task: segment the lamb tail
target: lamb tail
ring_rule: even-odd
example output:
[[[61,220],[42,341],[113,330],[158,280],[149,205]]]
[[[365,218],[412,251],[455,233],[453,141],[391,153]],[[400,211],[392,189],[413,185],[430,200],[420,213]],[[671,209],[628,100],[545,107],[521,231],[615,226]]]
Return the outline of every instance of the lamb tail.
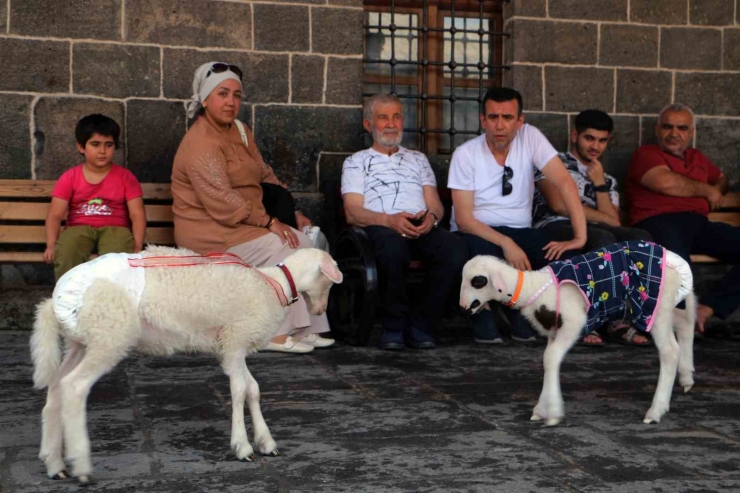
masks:
[[[62,355],[59,338],[60,332],[60,327],[53,308],[53,299],[48,299],[38,304],[37,308],[33,334],[31,338],[31,355],[34,366],[34,387],[40,389],[47,387],[57,374],[61,363]]]

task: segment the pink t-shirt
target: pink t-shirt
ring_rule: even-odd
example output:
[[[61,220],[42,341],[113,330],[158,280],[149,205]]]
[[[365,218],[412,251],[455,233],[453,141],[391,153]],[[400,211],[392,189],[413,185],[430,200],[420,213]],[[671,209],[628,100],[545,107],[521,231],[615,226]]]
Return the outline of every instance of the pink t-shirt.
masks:
[[[143,195],[142,188],[135,176],[128,170],[114,164],[109,172],[101,182],[95,185],[88,183],[84,176],[83,165],[79,165],[65,172],[58,180],[51,195],[69,202],[68,211],[67,226],[77,226],[84,225],[94,227],[106,227],[117,226],[130,228],[131,224],[127,207],[127,201],[134,199]]]

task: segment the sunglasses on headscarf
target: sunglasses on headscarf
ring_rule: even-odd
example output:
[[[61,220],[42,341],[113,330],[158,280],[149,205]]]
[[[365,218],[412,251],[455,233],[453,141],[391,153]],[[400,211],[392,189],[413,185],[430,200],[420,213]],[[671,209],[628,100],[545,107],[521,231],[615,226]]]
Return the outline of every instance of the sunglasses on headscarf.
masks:
[[[241,81],[243,74],[241,70],[238,66],[229,64],[221,63],[214,63],[211,67],[207,73],[205,78],[207,78],[213,73],[222,73],[228,71],[232,72],[238,76]]]

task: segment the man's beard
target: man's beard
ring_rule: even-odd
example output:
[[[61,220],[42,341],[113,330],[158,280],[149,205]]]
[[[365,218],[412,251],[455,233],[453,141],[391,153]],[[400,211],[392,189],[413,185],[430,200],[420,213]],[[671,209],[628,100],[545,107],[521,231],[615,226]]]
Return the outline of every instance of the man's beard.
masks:
[[[387,136],[380,131],[373,129],[373,137],[374,141],[384,146],[389,147],[395,147],[400,145],[402,141],[403,137],[403,133],[400,129],[394,136],[391,132]]]

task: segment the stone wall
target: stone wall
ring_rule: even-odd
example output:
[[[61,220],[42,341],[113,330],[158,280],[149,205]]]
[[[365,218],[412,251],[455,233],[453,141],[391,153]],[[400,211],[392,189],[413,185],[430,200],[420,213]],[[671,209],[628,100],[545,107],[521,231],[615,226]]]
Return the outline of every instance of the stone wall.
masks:
[[[255,138],[267,161],[273,164],[279,177],[304,199],[319,199],[319,163],[323,153],[348,153],[362,146],[361,110],[362,0],[296,0],[284,1],[144,0],[2,0],[0,7],[0,51],[4,75],[0,81],[0,178],[54,179],[81,160],[74,147],[74,124],[83,115],[100,111],[116,119],[123,128],[123,146],[115,160],[131,169],[142,182],[169,182],[172,160],[187,125],[184,105],[192,93],[192,77],[196,67],[212,59],[238,64],[245,72],[242,117],[255,129]]]
[[[541,127],[558,149],[566,149],[575,114],[586,108],[602,109],[614,116],[616,129],[605,159],[607,170],[623,181],[631,153],[639,145],[654,142],[654,129],[657,113],[668,103],[680,102],[690,105],[697,114],[695,145],[707,155],[730,176],[733,189],[740,189],[740,11],[740,0],[513,0],[505,6],[505,29],[513,35],[505,41],[505,59],[513,66],[504,82],[522,91],[528,121]]]
[[[0,0],[0,60],[4,75],[0,79],[0,179],[57,179],[62,172],[82,161],[75,149],[74,126],[79,117],[98,111],[112,117],[122,126],[122,147],[116,154],[116,161],[132,170],[141,182],[169,182],[173,157],[188,125],[184,106],[191,96],[193,71],[201,64],[214,59],[239,65],[244,71],[244,102],[240,117],[253,127],[258,145],[266,160],[297,195],[299,203],[317,221],[322,209],[319,181],[321,162],[334,169],[346,155],[362,147],[361,105],[362,97],[361,79],[363,40],[362,0],[219,1],[203,0]],[[2,266],[2,287],[53,283],[52,270],[31,266]]]

